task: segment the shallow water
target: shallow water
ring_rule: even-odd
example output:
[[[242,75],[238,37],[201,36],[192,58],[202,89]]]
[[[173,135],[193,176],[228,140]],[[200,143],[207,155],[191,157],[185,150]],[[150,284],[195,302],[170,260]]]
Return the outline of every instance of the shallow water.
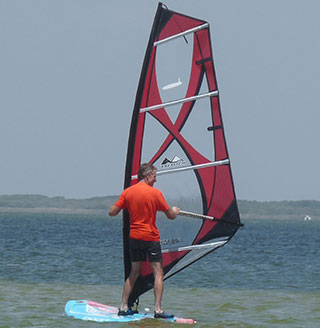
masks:
[[[320,292],[300,292],[269,290],[239,290],[217,289],[191,288],[180,289],[167,287],[164,297],[164,307],[179,316],[196,318],[197,322],[193,327],[313,327],[320,327]],[[99,285],[85,285],[54,283],[27,284],[1,280],[0,285],[2,310],[0,327],[114,327],[127,327],[129,324],[111,324],[107,323],[101,324],[86,322],[69,318],[64,315],[64,305],[68,299],[90,299],[109,304],[115,304],[115,300],[119,300],[119,296],[121,292],[121,286]],[[165,325],[151,320],[143,323],[131,323],[130,327],[157,327]],[[140,310],[150,306],[153,302],[152,293],[148,293],[141,299]],[[167,324],[164,326],[177,326],[174,324]]]
[[[179,316],[196,318],[197,322],[196,327],[320,327],[320,247],[320,221],[306,221],[298,220],[245,220],[246,227],[238,232],[229,244],[213,253],[166,281],[163,308]],[[89,299],[103,303],[117,306],[120,301],[123,277],[122,268],[121,220],[75,215],[12,215],[2,215],[0,215],[0,302],[2,310],[0,314],[0,327],[131,327],[148,327],[177,326],[152,320],[138,324],[101,324],[85,322],[65,317],[64,306],[68,299]],[[153,305],[153,293],[149,292],[140,298],[140,310]]]

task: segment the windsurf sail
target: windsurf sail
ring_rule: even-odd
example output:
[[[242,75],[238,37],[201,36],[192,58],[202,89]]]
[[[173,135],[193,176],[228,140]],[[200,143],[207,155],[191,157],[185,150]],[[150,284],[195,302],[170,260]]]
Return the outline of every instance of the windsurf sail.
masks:
[[[208,22],[169,10],[159,2],[146,51],[136,96],[129,135],[124,188],[137,183],[137,173],[141,164],[147,162],[154,164],[158,170],[157,187],[162,191],[168,202],[183,209],[185,217],[180,217],[173,221],[160,216],[156,220],[160,231],[164,266],[165,280],[228,242],[236,232],[241,224],[235,194],[220,108],[219,93],[215,74]],[[133,304],[140,295],[153,287],[153,275],[149,263],[143,263],[142,272],[129,298],[129,306]],[[129,248],[129,235],[130,223],[128,212],[123,212],[123,235],[125,278],[129,275],[131,267]],[[175,81],[177,77],[185,82],[177,88],[161,88],[170,81]]]

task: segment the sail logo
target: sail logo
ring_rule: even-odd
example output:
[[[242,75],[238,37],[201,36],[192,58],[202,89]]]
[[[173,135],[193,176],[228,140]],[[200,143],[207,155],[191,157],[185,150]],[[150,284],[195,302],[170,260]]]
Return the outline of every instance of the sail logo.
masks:
[[[165,239],[160,241],[161,246],[170,245],[174,244],[181,243],[183,242],[182,238],[178,237],[177,238]]]
[[[185,161],[181,158],[176,155],[170,160],[167,158],[165,158],[162,162],[160,166],[162,168],[169,168],[181,166],[185,165]]]

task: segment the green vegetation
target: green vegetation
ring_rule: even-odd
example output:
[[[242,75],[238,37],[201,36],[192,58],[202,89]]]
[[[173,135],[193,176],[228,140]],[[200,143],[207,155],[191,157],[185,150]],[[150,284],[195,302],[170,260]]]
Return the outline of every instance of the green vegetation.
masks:
[[[320,201],[309,200],[295,201],[272,201],[268,202],[248,201],[243,200],[239,202],[239,210],[241,214],[245,216],[247,215],[251,216],[251,215],[268,217],[269,216],[303,216],[310,215],[311,217],[316,216],[320,217]]]
[[[69,209],[82,210],[80,209],[89,210],[105,210],[109,208],[118,198],[118,196],[95,197],[87,199],[67,199],[63,197],[49,197],[41,195],[2,195],[0,198],[0,208],[24,208],[28,209],[37,208],[48,208]]]
[[[44,209],[48,211],[55,209],[62,210],[74,211],[74,212],[83,210],[107,213],[108,208],[117,200],[118,196],[95,197],[87,199],[67,199],[63,197],[49,197],[41,195],[2,195],[0,198],[0,210],[8,210],[13,211],[16,209],[24,209],[31,211],[34,209]],[[240,200],[238,203],[241,216],[246,217],[267,217],[290,216],[302,216],[309,215],[312,217],[320,217],[320,201],[305,200],[301,201],[277,201],[264,202]],[[181,200],[177,202],[184,210],[195,211],[201,211],[201,209],[195,208],[198,202],[192,200]],[[169,204],[176,204],[175,200],[169,200]]]

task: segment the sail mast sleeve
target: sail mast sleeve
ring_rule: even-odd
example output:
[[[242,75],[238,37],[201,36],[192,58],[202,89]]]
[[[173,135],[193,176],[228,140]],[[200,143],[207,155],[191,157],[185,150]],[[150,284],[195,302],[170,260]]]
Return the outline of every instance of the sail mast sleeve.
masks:
[[[162,7],[162,3],[159,3],[155,16],[147,47],[140,76],[131,122],[128,144],[125,172],[124,188],[129,187],[132,183],[131,177],[133,173],[133,169],[137,173],[140,162],[138,152],[136,148],[136,137],[139,124],[143,124],[139,118],[140,110],[147,76],[149,67],[150,60],[153,50],[153,44],[157,34],[158,27],[163,9]],[[129,240],[130,228],[130,220],[128,210],[123,210],[123,245],[124,267],[124,279],[127,279],[131,270],[131,261]],[[133,159],[138,156],[138,161]]]
[[[137,90],[135,102],[131,122],[128,144],[127,157],[126,161],[125,176],[124,188],[130,187],[131,183],[131,179],[133,167],[133,160],[135,149],[135,142],[138,124],[139,122],[139,117],[143,94],[144,89],[150,61],[153,49],[153,42],[156,37],[161,16],[162,10],[162,3],[159,3],[158,5],[148,43],[142,67],[141,73]]]

